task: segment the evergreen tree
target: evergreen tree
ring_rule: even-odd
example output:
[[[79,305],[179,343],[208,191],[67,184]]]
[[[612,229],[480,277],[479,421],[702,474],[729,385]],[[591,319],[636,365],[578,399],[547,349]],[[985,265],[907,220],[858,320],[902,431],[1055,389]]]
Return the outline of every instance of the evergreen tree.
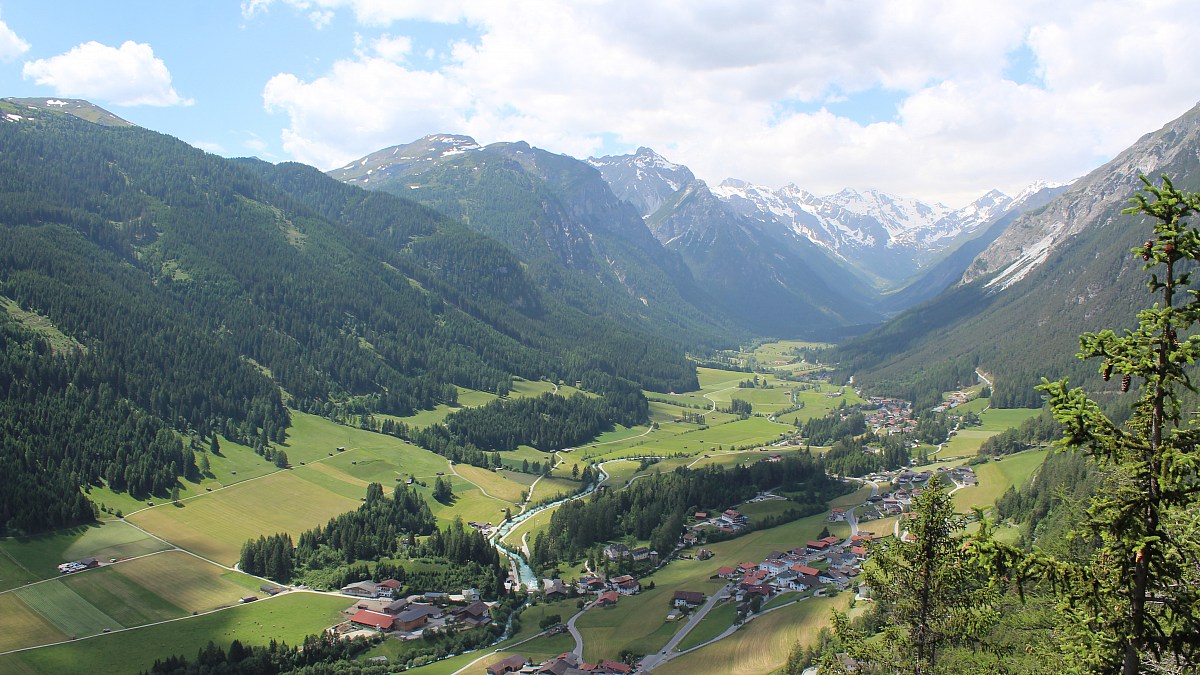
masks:
[[[1064,637],[1072,659],[1086,671],[1132,674],[1154,669],[1170,672],[1195,672],[1200,666],[1200,498],[1200,453],[1196,448],[1200,427],[1194,417],[1185,416],[1181,393],[1196,391],[1186,369],[1200,357],[1200,336],[1193,334],[1200,315],[1200,297],[1190,286],[1190,273],[1200,255],[1200,231],[1183,221],[1200,210],[1200,194],[1180,192],[1164,177],[1160,188],[1143,177],[1146,186],[1126,212],[1150,216],[1155,237],[1133,251],[1154,271],[1147,286],[1160,300],[1138,313],[1139,327],[1120,336],[1111,330],[1081,335],[1079,358],[1101,358],[1101,376],[1120,375],[1123,392],[1137,378],[1139,392],[1127,422],[1114,422],[1081,388],[1070,389],[1066,380],[1042,383],[1055,419],[1063,425],[1062,448],[1086,453],[1098,463],[1105,482],[1085,512],[1076,532],[1100,542],[1093,556],[1082,562],[1054,558],[1042,552],[1028,553],[984,538],[976,548],[998,573],[1049,580],[1061,599],[1070,631]]]
[[[993,620],[991,588],[977,568],[972,566],[963,545],[966,540],[962,530],[969,521],[966,515],[955,513],[947,484],[936,476],[913,502],[913,517],[904,521],[906,531],[901,539],[872,545],[871,557],[863,570],[864,578],[889,622],[882,641],[867,640],[864,635],[853,635],[843,617],[837,619],[838,633],[849,643],[851,654],[860,661],[889,673],[936,673],[938,655],[945,647],[970,641]],[[830,671],[840,673],[839,664],[830,663]]]
[[[435,500],[441,503],[446,504],[450,503],[454,497],[452,490],[452,484],[448,479],[438,476],[435,481],[432,495]]]

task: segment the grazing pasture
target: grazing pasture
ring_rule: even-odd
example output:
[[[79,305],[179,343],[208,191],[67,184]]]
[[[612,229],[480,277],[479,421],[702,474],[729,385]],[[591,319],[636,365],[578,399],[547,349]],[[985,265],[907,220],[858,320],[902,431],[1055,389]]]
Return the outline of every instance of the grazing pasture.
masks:
[[[126,523],[118,521],[111,521],[98,524],[80,526],[29,537],[8,538],[0,540],[0,560],[7,559],[14,569],[25,570],[26,581],[55,578],[59,575],[57,564],[93,556],[104,562],[113,557],[122,559],[168,549],[167,545]]]
[[[79,672],[83,663],[89,673],[135,673],[150,668],[155,660],[177,653],[192,657],[211,640],[224,645],[236,638],[245,644],[266,645],[273,639],[292,645],[300,643],[306,635],[319,633],[339,620],[340,612],[347,604],[344,598],[297,592],[204,615],[23,652],[0,656],[0,672],[19,674],[31,673],[48,674]]]
[[[686,673],[706,672],[733,675],[756,675],[773,672],[784,666],[791,650],[797,642],[805,645],[814,643],[820,627],[828,625],[830,609],[845,611],[850,601],[850,594],[844,593],[832,598],[811,598],[756,617],[732,635],[703,649],[681,656],[656,669],[661,675],[682,675]]]

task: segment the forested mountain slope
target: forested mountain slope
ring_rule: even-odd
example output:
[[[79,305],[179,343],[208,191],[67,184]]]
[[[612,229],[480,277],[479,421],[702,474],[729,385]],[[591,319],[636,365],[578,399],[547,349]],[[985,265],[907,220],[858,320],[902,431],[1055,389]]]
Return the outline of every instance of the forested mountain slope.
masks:
[[[602,315],[676,341],[685,335],[692,346],[710,347],[747,334],[714,305],[704,279],[696,279],[677,253],[664,249],[645,226],[635,208],[617,198],[596,169],[572,157],[550,153],[523,143],[498,143],[483,147],[464,136],[433,135],[405,145],[382,149],[329,174],[350,184],[392,193],[421,202],[504,244],[525,265],[530,277],[575,309],[593,315]]]
[[[696,179],[684,185],[646,219],[649,227],[670,251],[678,251],[697,278],[706,281],[718,307],[758,334],[830,339],[858,326],[880,321],[883,315],[873,307],[878,293],[807,240],[779,228],[769,229],[735,214],[727,205],[715,197],[704,183]]]
[[[77,486],[102,482],[137,495],[161,494],[196,465],[176,431],[223,435],[258,447],[284,439],[290,418],[285,403],[321,414],[343,409],[401,414],[456,400],[456,385],[504,393],[512,376],[581,379],[600,371],[658,390],[695,387],[695,375],[675,342],[569,308],[534,283],[519,260],[501,246],[411,202],[342,185],[308,167],[225,160],[142,128],[98,125],[58,111],[4,100],[0,136],[0,342],[0,470],[6,478],[0,493],[0,529],[19,533],[78,521],[91,513]]]
[[[1131,327],[1137,309],[1149,298],[1142,269],[1129,251],[1145,241],[1149,230],[1140,218],[1120,213],[1142,184],[1138,175],[1169,176],[1183,191],[1200,188],[1200,109],[1194,109],[1157,132],[1148,134],[1112,161],[1083,178],[1043,208],[1017,219],[974,263],[966,281],[922,305],[905,312],[870,334],[841,346],[829,355],[860,383],[894,391],[931,391],[934,378],[943,390],[958,380],[972,379],[975,365],[995,380],[994,406],[1040,405],[1040,396],[1033,389],[1041,376],[1069,375],[1074,383],[1116,390],[1116,383],[1101,383],[1094,366],[1075,359],[1081,332]]]

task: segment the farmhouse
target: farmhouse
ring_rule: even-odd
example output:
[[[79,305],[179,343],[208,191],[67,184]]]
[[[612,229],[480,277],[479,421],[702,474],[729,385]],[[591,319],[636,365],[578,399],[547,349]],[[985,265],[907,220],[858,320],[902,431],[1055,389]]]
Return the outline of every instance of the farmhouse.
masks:
[[[486,671],[487,675],[504,675],[511,672],[519,671],[525,667],[527,660],[524,656],[518,655],[513,655],[486,667]]]
[[[576,587],[578,593],[583,594],[602,591],[604,588],[604,581],[600,578],[593,575],[586,575],[578,580]]]
[[[394,617],[394,626],[399,629],[405,631],[412,631],[425,625],[428,621],[430,617],[439,613],[438,608],[428,605],[416,605]]]
[[[378,597],[378,586],[372,581],[361,581],[346,586],[341,589],[341,593],[357,597],[370,598]]]
[[[472,628],[489,624],[491,621],[488,605],[482,602],[474,602],[465,607],[456,609],[451,612],[451,615],[460,622]]]
[[[546,599],[560,598],[566,598],[569,594],[569,589],[561,579],[543,579],[544,595]]]
[[[394,616],[407,609],[410,603],[405,599],[399,599],[393,600],[386,598],[379,599],[364,599],[357,602],[351,609],[354,610],[365,610]]]
[[[611,561],[617,561],[629,555],[629,548],[624,544],[619,543],[615,544],[611,544],[605,547],[604,554],[607,559]]]
[[[351,617],[350,621],[355,624],[374,627],[380,630],[385,631],[391,630],[395,622],[396,618],[391,615],[379,613],[367,610],[359,610],[355,615]]]
[[[615,591],[606,591],[600,594],[596,602],[596,607],[605,607],[614,605],[618,602],[619,594]]]
[[[675,591],[673,596],[672,603],[675,607],[695,607],[704,603],[706,597],[702,592],[690,591]]]
[[[636,579],[628,575],[622,575],[611,579],[609,583],[617,592],[623,595],[633,595],[640,591],[640,584]]]

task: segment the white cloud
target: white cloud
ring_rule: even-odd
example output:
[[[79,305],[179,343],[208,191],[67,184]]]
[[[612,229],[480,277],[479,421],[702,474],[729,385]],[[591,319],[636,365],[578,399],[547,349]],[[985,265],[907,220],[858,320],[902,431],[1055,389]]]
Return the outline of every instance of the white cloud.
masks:
[[[445,23],[459,20],[466,16],[465,7],[470,0],[278,0],[296,10],[308,13],[308,17],[320,28],[327,24],[336,9],[350,9],[358,22],[371,26],[385,26],[395,21],[407,19],[418,19]],[[243,0],[242,11],[244,17],[250,18],[267,11],[276,0]]]
[[[774,187],[791,182],[818,193],[849,186],[870,187],[960,205],[994,186],[1012,192],[1037,179],[1067,180],[1079,175],[1194,105],[1200,88],[1200,69],[1193,68],[1188,36],[1200,27],[1200,4],[1184,0],[1065,0],[1050,7],[1032,0],[924,0],[829,3],[816,0],[748,5],[717,0],[674,0],[633,4],[598,0],[564,3],[547,0],[471,3],[388,2],[384,0],[277,0],[298,9],[349,10],[363,26],[387,27],[399,20],[467,21],[480,39],[452,46],[448,63],[433,73],[402,65],[412,49],[412,40],[383,36],[313,80],[281,72],[263,91],[268,108],[288,113],[284,149],[303,161],[330,168],[374,150],[438,131],[468,133],[481,142],[521,139],[553,151],[581,156],[613,147],[651,146],[713,182],[730,175]],[[828,112],[853,108],[860,93],[890,91],[900,103],[866,123]],[[1005,79],[1012,55],[1018,49],[1033,53],[1040,81],[1025,84]],[[263,9],[271,0],[252,0],[249,13]]]
[[[337,62],[328,76],[305,83],[292,74],[279,74],[270,79],[263,90],[264,103],[268,111],[280,110],[288,113],[291,126],[282,133],[284,150],[301,161],[324,167],[336,166],[354,153],[347,148],[379,148],[395,143],[397,138],[410,140],[438,130],[463,128],[460,111],[466,103],[461,89],[440,74],[409,70],[398,64],[379,57],[366,57],[357,60]]]
[[[50,58],[25,62],[22,75],[38,84],[53,87],[57,95],[101,100],[124,106],[148,105],[153,106],[191,105],[192,101],[182,97],[172,88],[171,76],[163,61],[155,57],[150,45],[128,41],[115,48],[94,41],[81,44],[67,52]]]
[[[191,145],[212,154],[223,155],[223,156],[228,154],[224,148],[220,143],[209,141],[200,140],[198,141],[193,141],[189,144]]]
[[[29,43],[21,38],[4,22],[0,20],[0,61],[11,61],[27,51],[30,47]]]

